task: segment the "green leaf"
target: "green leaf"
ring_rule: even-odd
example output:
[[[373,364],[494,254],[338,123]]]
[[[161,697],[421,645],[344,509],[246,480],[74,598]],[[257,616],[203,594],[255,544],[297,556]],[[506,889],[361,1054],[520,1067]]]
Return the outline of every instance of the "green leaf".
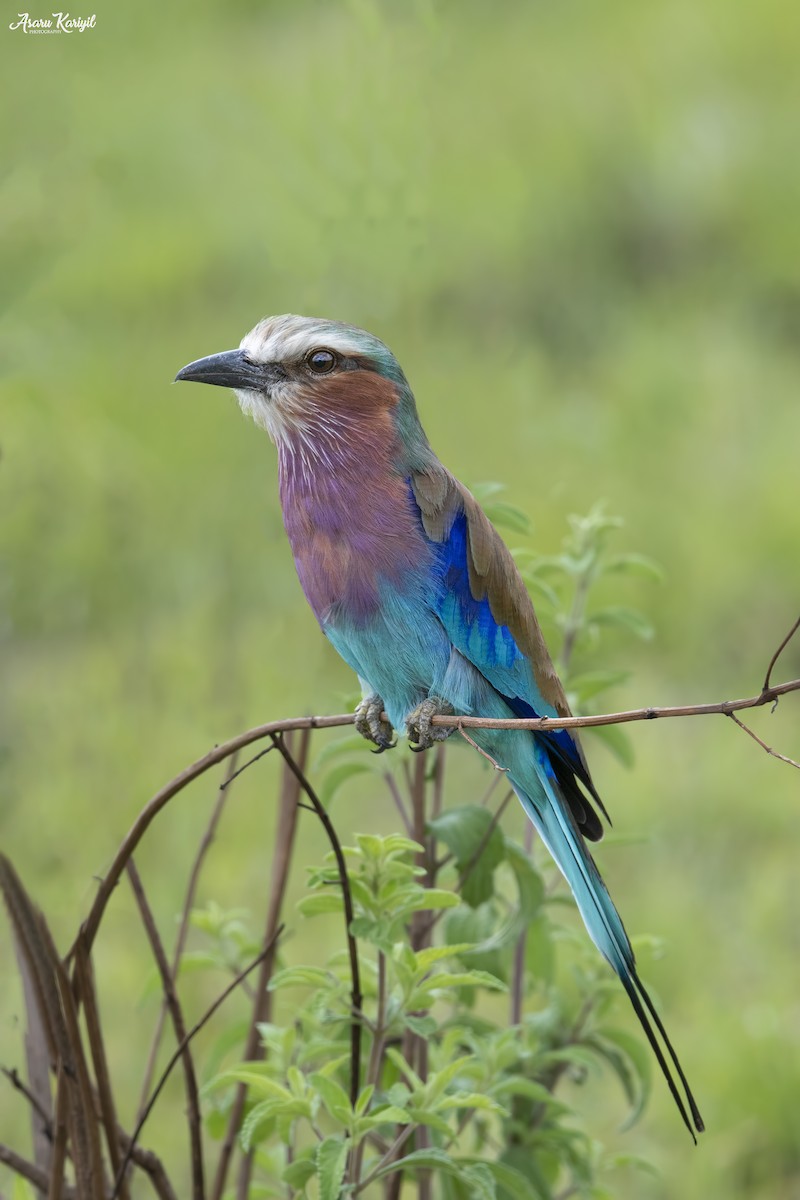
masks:
[[[307,1182],[316,1175],[317,1169],[314,1156],[307,1156],[296,1160],[285,1167],[281,1174],[281,1179],[293,1189],[301,1191]]]
[[[569,678],[567,690],[572,695],[576,696],[580,704],[610,688],[625,682],[630,676],[630,672],[625,670],[596,670],[586,672]]]
[[[30,1184],[19,1175],[15,1175],[12,1186],[11,1200],[35,1200],[35,1194]]]
[[[500,1161],[475,1159],[465,1157],[461,1161],[469,1164],[480,1165],[486,1168],[494,1179],[495,1184],[513,1200],[541,1200],[542,1192],[527,1175],[513,1167]]]
[[[357,834],[356,837],[357,844],[365,859],[369,859],[376,862],[380,861],[384,855],[384,841],[380,836],[369,834]]]
[[[373,769],[367,763],[358,761],[340,763],[325,774],[320,789],[320,798],[323,804],[327,808],[340,788],[351,778],[360,774],[368,773]]]
[[[650,557],[635,553],[627,553],[609,557],[603,564],[602,569],[603,573],[622,573],[639,575],[651,578],[658,582],[662,582],[664,578],[664,572],[660,565]]]
[[[597,1031],[591,1042],[610,1064],[620,1080],[631,1108],[631,1112],[622,1129],[628,1129],[638,1120],[648,1101],[652,1085],[652,1065],[649,1051],[638,1039],[625,1031],[613,1028],[605,1027]],[[621,1053],[614,1055],[615,1049]]]
[[[531,531],[531,523],[526,514],[518,508],[503,501],[494,501],[482,504],[484,510],[491,523],[524,535],[529,535]]]
[[[303,897],[297,904],[297,909],[302,915],[307,917],[325,913],[342,912],[344,908],[342,895],[332,891],[324,891]]]
[[[317,778],[322,769],[331,761],[349,754],[363,755],[369,752],[370,748],[369,743],[359,734],[350,734],[331,741],[319,751],[315,758],[313,775]]]
[[[387,1046],[386,1055],[398,1070],[405,1078],[413,1091],[422,1090],[425,1086],[420,1078],[414,1071],[396,1047],[391,1046]]]
[[[547,986],[554,981],[556,967],[556,953],[552,935],[552,927],[548,918],[540,914],[530,925],[526,933],[525,954],[526,969],[537,984]]]
[[[491,481],[479,481],[471,484],[470,489],[474,496],[483,505],[484,502],[506,491],[507,485],[503,482]]]
[[[398,913],[405,913],[434,910],[457,907],[461,902],[457,894],[446,889],[418,887],[398,909]]]
[[[376,920],[370,917],[356,917],[350,924],[350,931],[353,937],[370,942],[386,953],[390,953],[393,945],[392,928],[392,922],[387,919]]]
[[[424,847],[417,842],[397,834],[391,834],[383,839],[385,856],[400,854],[419,854],[424,852]]]
[[[372,1129],[388,1123],[393,1124],[411,1124],[411,1117],[407,1110],[394,1105],[385,1105],[370,1112],[367,1117],[358,1122],[359,1129],[366,1123],[366,1128]]]
[[[486,940],[475,947],[476,952],[482,953],[490,952],[515,943],[521,934],[526,931],[534,920],[545,898],[544,882],[529,857],[521,846],[509,839],[504,839],[505,846],[504,853],[508,864],[514,875],[518,893],[517,907],[503,924]]]
[[[240,1133],[240,1140],[245,1151],[249,1152],[252,1147],[272,1133],[275,1117],[290,1118],[311,1117],[311,1107],[307,1101],[296,1099],[290,1102],[286,1102],[279,1099],[270,1099],[255,1105],[243,1122]]]
[[[506,1110],[489,1096],[484,1093],[462,1091],[464,1092],[449,1093],[436,1102],[433,1106],[433,1111],[441,1112],[456,1109],[476,1109],[506,1115]]]
[[[292,1102],[293,1098],[290,1091],[266,1075],[265,1070],[270,1069],[268,1064],[261,1064],[263,1071],[258,1071],[259,1064],[249,1063],[228,1070],[218,1075],[207,1083],[201,1090],[201,1096],[221,1087],[239,1083],[245,1084],[255,1095],[267,1098],[275,1097],[288,1103]]]
[[[349,1126],[353,1113],[348,1095],[336,1081],[320,1073],[314,1073],[309,1078],[310,1083],[319,1096],[329,1115],[341,1124]]]
[[[407,1111],[409,1123],[421,1125],[434,1130],[449,1139],[453,1131],[450,1124],[445,1118],[436,1113],[427,1105],[422,1106],[409,1105]]]
[[[507,986],[499,979],[485,971],[470,970],[461,972],[443,972],[435,974],[422,982],[418,987],[418,991],[425,992],[431,992],[444,989],[448,990],[457,987],[465,987],[469,988],[484,987],[491,990],[508,991]]]
[[[355,1114],[359,1116],[363,1115],[366,1111],[368,1107],[375,1090],[374,1085],[370,1084],[364,1087],[359,1094],[354,1109]]]
[[[325,969],[308,966],[297,966],[283,969],[275,973],[269,984],[269,990],[274,991],[284,987],[296,986],[317,987],[329,987],[334,980],[330,973]]]
[[[319,1182],[319,1200],[339,1200],[348,1150],[347,1141],[341,1136],[331,1136],[322,1141],[317,1148],[316,1157],[316,1163]]]
[[[615,756],[622,765],[630,769],[634,765],[635,759],[633,744],[627,732],[622,729],[620,725],[590,727],[582,731],[601,740]]]
[[[529,571],[524,571],[523,577],[530,592],[537,594],[541,598],[545,600],[553,610],[558,610],[559,606],[559,596],[555,589],[548,584],[536,574]]]
[[[585,1046],[572,1044],[560,1047],[542,1054],[537,1059],[537,1069],[563,1063],[580,1067],[593,1072],[597,1070],[598,1065],[596,1056]]]
[[[405,1013],[403,1016],[403,1022],[408,1029],[419,1036],[427,1039],[435,1033],[438,1027],[437,1021],[431,1017],[420,1017]]]
[[[460,1166],[462,1178],[469,1188],[470,1200],[496,1200],[496,1193],[495,1182],[488,1163],[481,1161],[468,1165],[461,1160]]]
[[[639,1155],[630,1154],[620,1154],[612,1156],[607,1162],[608,1167],[615,1170],[622,1169],[632,1169],[641,1171],[655,1178],[660,1178],[660,1173],[657,1167],[648,1160]]]
[[[456,1077],[465,1067],[473,1062],[473,1055],[464,1055],[451,1061],[430,1077],[426,1090],[426,1102],[430,1103],[436,1100]]]
[[[412,1172],[419,1170],[438,1170],[461,1178],[461,1169],[457,1161],[450,1157],[445,1151],[435,1147],[431,1147],[414,1151],[390,1164],[377,1173],[376,1178],[381,1178],[397,1170]]]
[[[474,805],[467,805],[444,812],[428,824],[429,831],[451,851],[455,857],[458,870],[462,875],[469,871],[461,891],[463,901],[474,908],[488,900],[494,894],[493,880],[494,870],[505,857],[506,843],[502,833],[496,825],[492,828],[492,815],[487,809]]]
[[[423,973],[440,960],[463,955],[475,949],[475,943],[454,943],[442,946],[429,947],[416,952],[416,968]]]
[[[610,606],[589,614],[586,619],[588,625],[599,626],[624,630],[643,640],[651,640],[654,632],[652,626],[639,611],[623,606]]]

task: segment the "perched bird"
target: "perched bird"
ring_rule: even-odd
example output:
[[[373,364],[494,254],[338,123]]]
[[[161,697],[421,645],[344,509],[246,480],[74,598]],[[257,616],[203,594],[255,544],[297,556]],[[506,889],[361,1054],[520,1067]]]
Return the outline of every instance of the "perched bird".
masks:
[[[437,713],[501,718],[568,715],[570,711],[527,592],[510,553],[472,495],[438,460],[420,424],[413,393],[395,357],[380,340],[361,329],[329,320],[286,315],[263,319],[235,349],[200,359],[181,369],[176,379],[231,387],[242,409],[268,432],[278,451],[282,513],[302,588],[327,638],[359,677],[364,697],[356,712],[356,728],[381,750],[392,745],[393,728],[406,732],[414,748],[426,749],[452,731],[431,723]],[[474,741],[504,769],[524,809],[569,884],[591,938],[622,981],[691,1135],[704,1128],[701,1115],[662,1023],[638,975],[630,941],[585,842],[599,840],[603,829],[593,803],[607,815],[592,781],[577,734],[566,731],[473,730]],[[685,1090],[685,1104],[668,1059]]]

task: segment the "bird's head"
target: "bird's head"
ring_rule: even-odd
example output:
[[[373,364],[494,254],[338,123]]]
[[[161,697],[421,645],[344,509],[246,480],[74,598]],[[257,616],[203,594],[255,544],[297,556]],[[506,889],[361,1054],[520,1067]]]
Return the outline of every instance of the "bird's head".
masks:
[[[392,427],[408,445],[425,440],[416,413],[413,395],[395,356],[378,338],[359,328],[331,320],[289,315],[264,318],[242,340],[238,349],[215,354],[191,363],[178,372],[176,380],[194,381],[233,388],[243,411],[253,417],[278,444],[340,436],[345,429]]]

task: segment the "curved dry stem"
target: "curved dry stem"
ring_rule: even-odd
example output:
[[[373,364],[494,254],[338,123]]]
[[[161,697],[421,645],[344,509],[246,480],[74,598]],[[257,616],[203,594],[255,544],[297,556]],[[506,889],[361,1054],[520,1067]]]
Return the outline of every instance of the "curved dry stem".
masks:
[[[336,715],[289,718],[255,727],[224,742],[185,769],[155,794],[138,816],[122,843],[99,887],[95,899],[78,935],[88,955],[109,900],[129,859],[154,819],[170,800],[201,775],[245,746],[267,737],[295,730],[340,727],[354,723],[353,713]],[[770,704],[783,695],[800,690],[800,678],[763,689],[757,696],[708,704],[666,707],[651,707],[580,717],[513,719],[496,719],[464,716],[432,718],[433,724],[459,729],[478,728],[545,730],[586,728],[639,721],[720,714],[728,716],[735,712]],[[68,956],[68,960],[74,956],[77,939]]]

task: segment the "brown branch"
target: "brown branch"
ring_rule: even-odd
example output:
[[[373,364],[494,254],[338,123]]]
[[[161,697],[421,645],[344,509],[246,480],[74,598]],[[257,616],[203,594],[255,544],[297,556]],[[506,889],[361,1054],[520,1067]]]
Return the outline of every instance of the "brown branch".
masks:
[[[257,741],[274,734],[300,729],[331,728],[353,724],[354,714],[341,714],[332,716],[318,716],[284,719],[259,726],[244,732],[215,747],[200,759],[184,769],[155,794],[138,816],[119,848],[106,874],[103,878],[94,901],[78,935],[84,942],[88,954],[92,945],[105,909],[128,861],[154,819],[172,798],[211,768],[224,761],[238,750]],[[68,961],[74,954],[74,944],[68,956]]]
[[[464,716],[453,717],[435,716],[431,719],[433,725],[456,728],[526,729],[537,731],[594,727],[648,720],[720,714],[728,716],[733,712],[767,705],[785,694],[800,690],[800,678],[785,683],[771,686],[756,696],[735,700],[706,704],[666,707],[651,707],[578,717],[574,716],[566,717],[509,718],[501,719]]]
[[[775,651],[769,663],[762,688],[762,692],[770,689],[771,677],[772,672],[780,656],[800,626],[800,616],[799,616]]]
[[[8,1167],[17,1174],[26,1179],[41,1193],[46,1194],[48,1190],[49,1178],[45,1171],[22,1157],[9,1147],[0,1143],[0,1163]],[[74,1189],[65,1189],[63,1195],[66,1197],[75,1196]]]
[[[270,872],[271,884],[268,900],[263,944],[265,953],[252,1001],[253,1007],[243,1055],[245,1059],[257,1057],[260,1050],[258,1027],[262,1011],[263,997],[269,996],[268,987],[274,965],[274,955],[266,951],[280,915],[295,831],[300,787],[295,777],[284,762],[282,775],[276,835]],[[242,1119],[247,1093],[247,1085],[239,1084],[236,1089],[219,1155],[211,1194],[212,1200],[220,1200],[224,1192],[228,1173]],[[308,747],[304,739],[300,752],[300,761],[304,766]],[[274,745],[270,744],[268,750],[275,750]]]
[[[119,1127],[100,1020],[92,961],[84,957],[83,950],[79,946],[75,961],[76,972],[75,981],[79,988],[96,1082],[95,1106],[105,1134],[109,1157],[112,1177],[117,1175],[120,1166]],[[129,1200],[130,1193],[123,1175],[119,1194],[122,1200]],[[67,994],[72,1000],[72,993],[67,983]]]
[[[353,724],[354,714],[289,718],[255,727],[217,746],[196,762],[187,767],[155,794],[138,816],[122,843],[99,887],[96,897],[78,935],[89,953],[108,902],[131,855],[158,813],[191,782],[242,748],[264,738],[295,730],[340,727]],[[593,716],[522,719],[497,719],[469,717],[432,717],[432,724],[444,727],[548,730],[593,727],[652,719],[721,714],[767,705],[783,695],[800,689],[800,678],[778,685],[772,685],[756,696],[712,704],[671,707],[651,707]],[[74,945],[67,959],[74,955]]]
[[[356,1102],[360,1088],[361,1026],[362,995],[357,944],[350,928],[355,916],[347,869],[340,841],[328,814],[307,778],[285,745],[283,737],[275,733],[271,733],[272,740],[303,788],[326,832],[336,861],[342,890],[347,941],[351,978],[351,999],[353,1014],[351,1029],[351,1080],[350,1093],[352,1104]]]
[[[159,934],[134,861],[131,857],[125,865],[134,895],[159,973],[184,1068],[190,1143],[190,1158],[193,1200],[204,1200],[205,1193],[203,1167],[200,1106],[194,1063],[189,1047],[183,1013],[171,975],[163,944]],[[125,1176],[122,1169],[119,1179]]]
[[[230,785],[236,774],[237,751],[229,757],[224,777],[218,789],[216,798],[208,823],[197,850],[191,869],[172,958],[171,971],[173,982],[177,983],[181,960],[188,935],[190,917],[205,856],[213,842],[225,803],[230,792]],[[139,1107],[139,1118],[144,1108],[151,1086],[167,1010],[167,1000],[163,997],[154,1031],[141,1088]]]
[[[262,1025],[271,1021],[273,994],[269,988],[275,965],[276,934],[284,901],[295,842],[298,819],[298,804],[301,784],[285,761],[271,876],[271,884],[264,939],[265,943],[274,948],[263,959],[256,987],[252,1018],[246,1044],[244,1059],[258,1060],[265,1056],[259,1030]],[[252,1147],[241,1159],[236,1188],[237,1200],[248,1200],[256,1150]],[[247,1092],[246,1085],[240,1085],[229,1123],[238,1132]],[[311,730],[303,730],[296,760],[301,771],[305,770],[309,750]],[[287,749],[294,751],[293,741],[287,735]]]
[[[177,1196],[165,1171],[163,1164],[157,1155],[152,1151],[139,1146],[122,1128],[118,1126],[117,1134],[121,1149],[148,1177],[154,1191],[160,1200],[178,1200]],[[123,1171],[127,1171],[127,1161],[122,1166]]]
[[[399,789],[393,774],[387,770],[383,776],[402,821],[405,829],[410,838],[412,835],[412,827],[411,820]]]

